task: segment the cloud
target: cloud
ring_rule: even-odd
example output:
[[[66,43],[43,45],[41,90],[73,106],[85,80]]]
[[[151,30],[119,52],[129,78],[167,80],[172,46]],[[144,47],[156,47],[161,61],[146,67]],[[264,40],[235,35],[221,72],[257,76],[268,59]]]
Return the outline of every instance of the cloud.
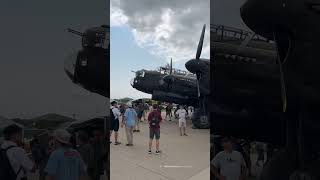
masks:
[[[172,56],[173,61],[179,61],[194,58],[196,53],[196,49],[198,44],[203,24],[207,24],[206,34],[201,58],[208,58],[210,54],[209,38],[210,8],[210,0],[200,0],[196,1],[192,0],[140,0],[111,0],[111,26],[128,26],[132,31],[135,41],[139,46],[148,50],[152,54],[162,58],[168,62]]]

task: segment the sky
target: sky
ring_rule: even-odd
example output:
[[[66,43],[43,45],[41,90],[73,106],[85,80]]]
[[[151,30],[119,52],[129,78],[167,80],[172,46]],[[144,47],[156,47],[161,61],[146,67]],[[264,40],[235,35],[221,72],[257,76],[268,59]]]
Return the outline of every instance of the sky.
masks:
[[[9,118],[30,118],[48,113],[56,113],[70,117],[75,113],[77,118],[83,119],[106,114],[106,106],[109,100],[99,95],[91,93],[72,83],[63,70],[65,58],[72,52],[80,50],[81,46],[81,39],[74,35],[66,32],[66,28],[73,28],[82,32],[87,28],[104,24],[109,24],[109,2],[105,0],[95,0],[94,2],[85,0],[56,0],[52,1],[34,0],[23,1],[13,0],[2,0],[0,3],[0,20],[1,24],[0,33],[0,56],[1,60],[0,73],[0,80],[1,84],[0,93],[0,115]]]
[[[185,69],[184,65],[186,61],[195,57],[197,47],[203,24],[207,24],[206,34],[201,58],[209,58],[210,52],[209,40],[210,6],[210,0],[160,0],[111,0],[111,10],[110,14],[111,22],[111,39],[110,43],[111,47],[110,93],[111,99],[129,97],[136,99],[151,96],[138,91],[132,88],[129,81],[134,77],[134,73],[130,72],[142,69],[147,69],[151,70],[167,64],[173,58],[173,68]]]

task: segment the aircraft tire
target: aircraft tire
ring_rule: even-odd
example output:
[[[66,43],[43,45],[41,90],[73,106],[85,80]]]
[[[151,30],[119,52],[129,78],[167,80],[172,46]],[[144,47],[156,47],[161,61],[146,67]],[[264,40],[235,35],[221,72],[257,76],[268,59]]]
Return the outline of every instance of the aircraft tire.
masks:
[[[209,129],[210,127],[209,123],[208,122],[206,123],[200,122],[202,121],[198,118],[196,119],[192,119],[193,126],[197,129]]]

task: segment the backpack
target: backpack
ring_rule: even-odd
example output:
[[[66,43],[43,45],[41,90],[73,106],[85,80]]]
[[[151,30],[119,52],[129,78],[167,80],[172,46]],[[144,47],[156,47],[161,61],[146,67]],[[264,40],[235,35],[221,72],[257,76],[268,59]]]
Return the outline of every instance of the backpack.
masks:
[[[21,168],[19,170],[16,174],[12,167],[8,158],[7,154],[7,150],[8,150],[12,148],[17,146],[10,146],[8,147],[4,149],[1,148],[0,153],[0,164],[1,168],[0,169],[0,179],[3,180],[16,180],[17,176],[18,173],[20,172]]]
[[[156,112],[153,112],[150,123],[150,127],[153,128],[158,128],[159,126],[160,121],[158,117],[155,113]]]

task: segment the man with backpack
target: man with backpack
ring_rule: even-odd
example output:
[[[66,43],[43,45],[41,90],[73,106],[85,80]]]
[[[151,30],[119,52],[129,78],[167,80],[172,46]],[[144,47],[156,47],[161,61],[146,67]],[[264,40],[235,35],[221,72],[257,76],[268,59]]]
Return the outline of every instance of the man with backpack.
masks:
[[[161,114],[158,110],[158,107],[155,103],[153,106],[153,111],[149,114],[148,118],[149,126],[150,131],[149,129],[150,134],[149,137],[150,137],[149,144],[149,149],[148,153],[150,154],[152,153],[151,149],[152,147],[152,143],[155,136],[156,140],[156,152],[154,153],[159,154],[160,152],[159,148],[160,130],[160,123],[162,120]]]
[[[22,128],[14,124],[10,125],[3,130],[3,135],[4,133],[5,140],[1,146],[0,163],[0,179],[3,180],[27,180],[27,173],[35,169],[33,163],[27,155],[26,151],[22,148],[18,146],[18,145],[22,143]]]
[[[110,125],[111,123],[110,132],[110,138],[111,138],[112,132],[113,130],[114,132],[115,143],[113,144],[117,145],[121,144],[118,140],[119,121],[121,115],[120,111],[117,106],[117,102],[115,101],[113,101],[112,103],[111,101],[110,118]],[[110,144],[111,142],[111,140],[110,139]]]

